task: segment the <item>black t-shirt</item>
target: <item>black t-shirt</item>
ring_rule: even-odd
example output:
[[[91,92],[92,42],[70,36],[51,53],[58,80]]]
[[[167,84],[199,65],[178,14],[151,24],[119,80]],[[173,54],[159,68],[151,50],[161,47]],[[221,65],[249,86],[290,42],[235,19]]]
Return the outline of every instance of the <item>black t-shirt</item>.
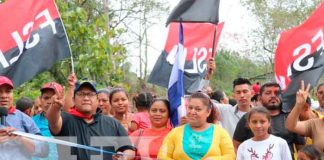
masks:
[[[83,145],[95,147],[99,149],[103,149],[107,151],[114,152],[121,149],[134,149],[126,131],[122,125],[118,121],[113,118],[98,113],[94,115],[94,121],[88,124],[81,118],[72,115],[62,111],[62,127],[61,132],[53,136],[60,136],[63,140],[67,140],[75,143],[76,142]],[[63,146],[59,146],[59,153],[60,159],[66,159],[72,155],[77,156],[77,159],[90,160],[92,156],[96,156],[100,155],[100,153],[93,151],[86,150],[72,147],[70,151],[67,147]],[[103,154],[103,159],[112,159],[111,155],[107,154]]]
[[[294,149],[293,148],[293,144],[302,145],[306,144],[305,143],[305,138],[287,130],[285,127],[286,117],[287,119],[288,114],[283,112],[278,115],[274,116],[271,116],[271,134],[282,138],[286,140],[290,149],[291,153],[293,154]],[[236,127],[233,137],[233,139],[242,143],[242,142],[253,137],[253,133],[252,132],[249,128],[247,122],[247,118],[245,114],[239,121]]]

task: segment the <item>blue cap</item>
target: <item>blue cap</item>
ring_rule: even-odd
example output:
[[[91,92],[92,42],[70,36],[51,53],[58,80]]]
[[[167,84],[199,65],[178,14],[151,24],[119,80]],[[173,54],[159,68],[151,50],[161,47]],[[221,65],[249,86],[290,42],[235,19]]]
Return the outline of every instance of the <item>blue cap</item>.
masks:
[[[79,81],[75,83],[75,87],[74,92],[75,93],[83,86],[88,86],[93,89],[97,94],[98,92],[96,88],[96,83],[92,81],[86,80],[81,80],[83,81]]]

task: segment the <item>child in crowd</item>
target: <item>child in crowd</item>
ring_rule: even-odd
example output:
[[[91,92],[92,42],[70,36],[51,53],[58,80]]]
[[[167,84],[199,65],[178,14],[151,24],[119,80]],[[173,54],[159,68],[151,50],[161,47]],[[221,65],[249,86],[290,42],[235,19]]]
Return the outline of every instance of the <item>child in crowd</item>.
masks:
[[[31,117],[33,116],[32,113],[33,102],[30,98],[26,97],[24,97],[20,98],[18,101],[17,99],[16,105],[16,109],[17,109]]]
[[[307,145],[305,146],[301,149],[298,151],[298,156],[297,160],[321,160],[321,155],[319,151],[312,145]]]
[[[137,113],[134,114],[132,118],[131,125],[129,129],[132,132],[137,130],[138,129],[144,129],[149,128],[151,127],[151,123],[149,119],[149,115],[148,112],[151,102],[152,104],[153,97],[151,93],[147,92],[142,92],[144,93],[141,93],[135,97],[133,99],[135,103],[135,105],[137,109]]]
[[[287,142],[283,139],[270,134],[271,118],[269,111],[263,107],[253,107],[247,114],[247,119],[248,125],[253,133],[254,136],[252,138],[245,141],[239,146],[237,153],[237,160],[263,159],[264,160],[290,160],[292,159],[290,151]]]

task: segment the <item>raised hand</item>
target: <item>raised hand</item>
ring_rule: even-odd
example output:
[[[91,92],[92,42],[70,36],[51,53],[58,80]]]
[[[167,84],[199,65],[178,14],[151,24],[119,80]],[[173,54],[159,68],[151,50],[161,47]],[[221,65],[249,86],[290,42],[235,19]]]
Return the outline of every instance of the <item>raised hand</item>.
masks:
[[[123,113],[123,117],[121,121],[121,125],[124,127],[127,132],[128,132],[130,125],[130,118],[128,113],[127,111],[124,115]]]
[[[52,96],[52,103],[53,101],[52,105],[53,107],[60,108],[63,106],[64,102],[64,89],[63,92],[61,92],[55,91],[55,95]]]
[[[180,121],[180,125],[183,125],[187,123],[188,121],[186,116],[182,116],[184,117],[181,117]]]
[[[303,108],[304,104],[305,105],[307,97],[309,96],[310,85],[309,83],[305,89],[305,85],[303,79],[301,82],[301,86],[297,93],[296,94],[296,105],[301,108]]]
[[[210,57],[207,62],[207,73],[205,79],[209,80],[212,76],[212,75],[216,69],[216,65],[214,61],[214,58],[212,57]]]
[[[75,83],[77,82],[77,78],[75,74],[73,73],[71,73],[68,77],[68,84],[70,87],[74,87]]]

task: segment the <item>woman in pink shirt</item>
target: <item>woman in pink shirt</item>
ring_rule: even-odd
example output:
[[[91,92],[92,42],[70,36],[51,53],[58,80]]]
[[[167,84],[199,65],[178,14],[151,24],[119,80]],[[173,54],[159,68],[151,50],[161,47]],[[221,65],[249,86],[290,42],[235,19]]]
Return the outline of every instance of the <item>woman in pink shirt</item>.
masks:
[[[136,159],[156,159],[157,157],[158,152],[161,146],[165,136],[168,134],[171,129],[168,125],[169,118],[170,106],[168,100],[164,99],[155,99],[152,103],[149,108],[149,113],[148,111],[150,122],[151,120],[151,127],[149,128],[144,129],[140,129],[136,131],[131,134],[131,139],[137,149],[136,154]]]

